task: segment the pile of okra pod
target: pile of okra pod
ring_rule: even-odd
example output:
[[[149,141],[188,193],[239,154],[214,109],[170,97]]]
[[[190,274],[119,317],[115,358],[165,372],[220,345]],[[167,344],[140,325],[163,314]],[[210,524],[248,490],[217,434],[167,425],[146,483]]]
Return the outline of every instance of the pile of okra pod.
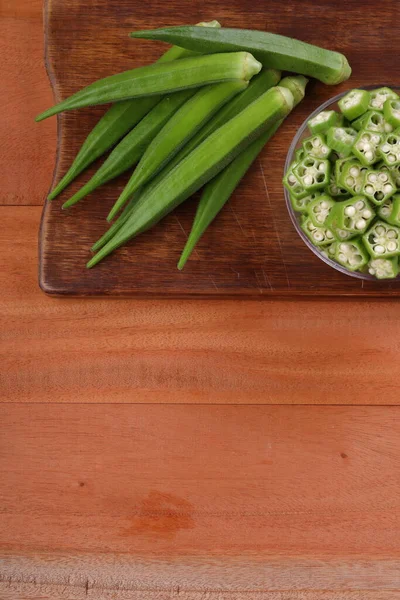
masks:
[[[327,257],[351,271],[367,272],[378,279],[391,279],[397,277],[399,270],[400,244],[400,98],[391,88],[384,87],[371,91],[355,89],[346,94],[338,103],[341,112],[323,111],[308,121],[311,136],[303,140],[302,146],[296,151],[295,158],[284,178],[284,185],[288,189],[294,210],[301,213],[301,227],[312,243]]]
[[[174,44],[156,63],[117,74],[95,82],[38,116],[37,121],[67,110],[108,103],[112,105],[88,136],[71,167],[49,196],[51,201],[98,157],[113,148],[101,167],[79,191],[63,204],[63,208],[69,208],[100,186],[136,165],[128,184],[116,201],[107,218],[110,222],[117,217],[106,232],[91,248],[95,254],[86,266],[90,268],[132,238],[151,227],[200,188],[205,186],[198,207],[191,232],[178,265],[182,269],[199,239],[224,205],[256,157],[290,112],[304,97],[307,76],[312,76],[327,84],[338,84],[350,76],[351,70],[346,58],[341,54],[286,37],[259,31],[221,28],[217,20],[195,26],[175,27],[131,33],[132,37],[159,40]],[[297,74],[281,78],[282,70]]]

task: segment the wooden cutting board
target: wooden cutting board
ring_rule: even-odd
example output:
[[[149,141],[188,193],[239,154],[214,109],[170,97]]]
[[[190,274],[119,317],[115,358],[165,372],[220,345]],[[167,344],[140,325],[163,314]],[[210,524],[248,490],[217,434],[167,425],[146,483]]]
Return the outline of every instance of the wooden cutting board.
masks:
[[[44,207],[40,237],[40,284],[45,293],[62,295],[163,296],[216,296],[261,297],[334,295],[400,297],[400,282],[363,282],[338,273],[314,256],[295,232],[286,209],[281,181],[286,153],[294,134],[307,115],[324,101],[348,88],[377,84],[398,85],[400,80],[400,64],[398,60],[398,5],[393,0],[352,2],[342,0],[291,2],[250,2],[246,0],[193,0],[189,3],[184,0],[143,2],[126,0],[47,0],[45,25],[47,66],[55,97],[59,101],[93,80],[152,62],[165,50],[165,45],[149,41],[128,39],[129,32],[136,29],[195,22],[217,18],[225,26],[263,29],[298,38],[346,53],[353,68],[352,79],[335,88],[313,81],[309,84],[307,97],[286,122],[257,160],[228,204],[206,233],[183,272],[178,272],[176,265],[190,229],[198,197],[189,200],[150,231],[143,234],[90,271],[85,269],[90,247],[106,229],[105,217],[127,180],[129,174],[101,188],[69,211],[61,211],[61,204],[89,179],[99,165],[99,161],[64,192],[60,198]],[[95,107],[58,116],[59,140],[54,184],[64,175],[87,135],[106,108]]]

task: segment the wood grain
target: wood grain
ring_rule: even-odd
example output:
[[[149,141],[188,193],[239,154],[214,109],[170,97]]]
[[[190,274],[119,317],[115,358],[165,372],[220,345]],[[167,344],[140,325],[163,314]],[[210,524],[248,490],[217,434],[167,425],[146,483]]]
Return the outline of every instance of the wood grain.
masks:
[[[162,301],[98,300],[85,304],[78,300],[51,301],[42,294],[37,285],[37,269],[34,252],[40,208],[3,207],[0,237],[0,253],[8,269],[0,273],[0,319],[2,366],[0,381],[0,399],[4,401],[37,402],[219,403],[364,404],[399,404],[400,388],[397,378],[400,347],[400,327],[397,304],[388,302],[366,302],[361,305],[347,301],[316,303],[274,302],[266,303],[233,301],[222,303],[216,300],[205,303],[182,301],[166,304]]]
[[[281,181],[285,158],[292,137],[307,115],[321,103],[344,89],[381,83],[398,86],[400,75],[399,63],[392,49],[397,43],[397,4],[389,0],[366,0],[362,5],[341,0],[320,1],[308,0],[301,1],[301,19],[293,3],[233,1],[195,0],[190,3],[180,0],[169,3],[159,0],[148,3],[135,3],[134,12],[130,0],[115,3],[93,0],[88,11],[86,0],[47,0],[48,18],[46,27],[48,68],[57,100],[64,98],[95,79],[155,60],[162,50],[163,45],[141,40],[128,40],[130,30],[167,24],[171,25],[208,19],[217,16],[225,26],[263,28],[345,52],[353,67],[353,75],[350,81],[334,88],[313,82],[305,100],[288,119],[257,161],[237,192],[199,244],[198,250],[182,273],[177,271],[176,265],[190,229],[196,202],[190,200],[150,231],[143,234],[91,271],[85,269],[90,247],[105,231],[105,217],[128,178],[108,184],[68,211],[60,211],[60,200],[45,206],[42,224],[40,282],[46,293],[67,295],[158,296],[234,296],[255,298],[281,296],[316,295],[400,297],[400,282],[363,282],[341,274],[327,266],[309,251],[294,230],[285,206]],[[104,109],[95,108],[63,115],[59,119],[60,141],[55,182],[65,173],[84,139]],[[61,201],[66,200],[93,173],[93,168],[61,196]],[[365,21],[364,11],[370,15]]]
[[[239,598],[296,598],[295,591],[303,592],[297,598],[317,598],[316,591],[325,592],[325,598],[361,598],[360,589],[368,593],[365,597],[375,598],[372,591],[400,591],[399,533],[400,527],[398,438],[400,433],[397,407],[355,407],[101,406],[9,405],[2,410],[1,513],[2,579],[10,584],[77,587],[82,593],[84,586],[139,593],[177,591],[185,598],[219,598],[218,592],[237,592]]]

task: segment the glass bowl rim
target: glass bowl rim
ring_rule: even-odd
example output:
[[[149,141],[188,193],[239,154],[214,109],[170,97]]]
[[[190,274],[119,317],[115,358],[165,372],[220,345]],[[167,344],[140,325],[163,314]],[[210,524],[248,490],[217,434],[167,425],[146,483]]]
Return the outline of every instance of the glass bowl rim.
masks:
[[[354,271],[350,271],[343,266],[326,256],[313,245],[301,228],[297,218],[298,213],[293,209],[288,190],[284,186],[284,193],[287,209],[292,223],[298,234],[308,248],[321,260],[334,269],[348,276],[362,280],[378,282],[393,281],[400,281],[400,273],[396,278],[389,280],[379,280],[369,273],[365,273]],[[308,121],[324,110],[335,104],[343,97],[353,89],[373,90],[383,87],[388,87],[394,90],[400,90],[400,86],[383,84],[381,85],[374,85],[348,89],[327,100],[308,115],[298,129],[289,147],[285,161],[284,174],[285,175],[291,164],[300,139],[306,130]]]

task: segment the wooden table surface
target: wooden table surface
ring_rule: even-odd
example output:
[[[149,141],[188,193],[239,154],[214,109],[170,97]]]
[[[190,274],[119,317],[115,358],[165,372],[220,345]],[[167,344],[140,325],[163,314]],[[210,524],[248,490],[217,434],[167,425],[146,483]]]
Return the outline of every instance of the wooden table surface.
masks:
[[[54,118],[36,127],[32,117],[52,102],[52,93],[43,66],[42,0],[0,0],[2,74],[0,232],[0,356],[1,437],[0,442],[0,599],[85,598],[151,600],[390,600],[400,598],[399,399],[400,320],[398,302],[306,301],[224,301],[63,300],[47,298],[37,286],[37,233],[43,200],[51,182],[56,146],[56,126]]]

